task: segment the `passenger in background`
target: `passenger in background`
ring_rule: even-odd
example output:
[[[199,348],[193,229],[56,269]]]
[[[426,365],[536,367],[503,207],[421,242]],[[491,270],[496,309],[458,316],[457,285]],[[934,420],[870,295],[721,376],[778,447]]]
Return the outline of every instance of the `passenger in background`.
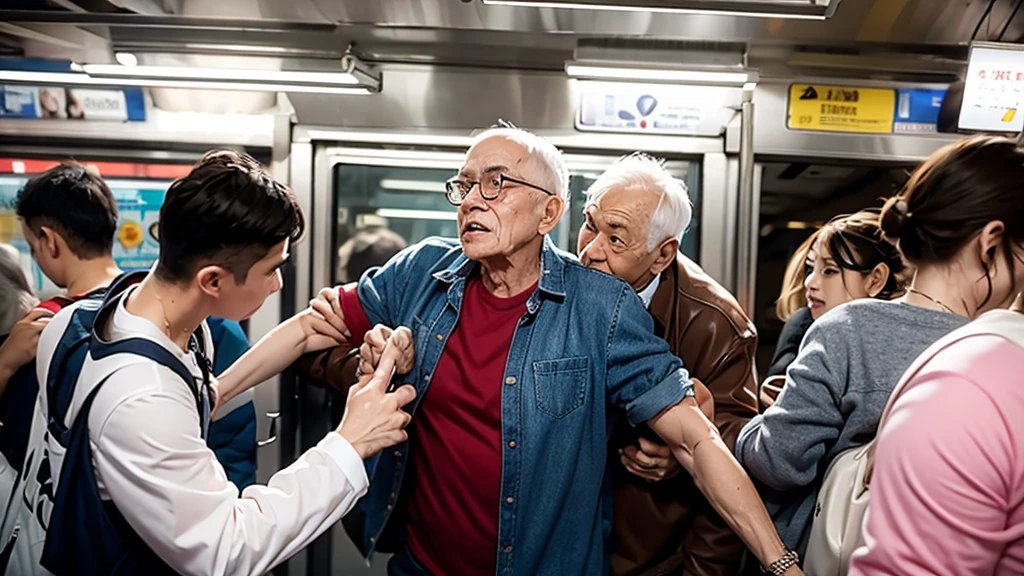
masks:
[[[22,233],[40,270],[57,286],[65,290],[65,295],[52,298],[39,304],[24,321],[24,336],[9,338],[0,356],[16,347],[17,353],[3,360],[9,373],[19,361],[22,366],[5,380],[0,376],[1,406],[0,450],[12,468],[21,472],[26,461],[30,432],[34,428],[45,429],[46,423],[40,419],[36,404],[39,389],[35,369],[36,345],[39,333],[54,314],[75,301],[100,294],[120,272],[113,259],[112,249],[117,226],[118,212],[115,198],[96,170],[74,162],[66,162],[30,179],[17,196],[16,213],[21,222]],[[21,496],[26,474],[22,474],[5,511],[0,536],[1,546],[7,546],[21,515],[31,513]]]
[[[974,137],[947,147],[934,154],[917,169],[900,194],[887,202],[881,217],[890,240],[897,240],[902,254],[918,268],[906,295],[895,301],[862,299],[837,307],[816,321],[809,329],[798,356],[787,372],[785,387],[775,404],[743,429],[735,451],[750,473],[767,487],[762,494],[787,545],[805,547],[817,492],[827,467],[839,453],[871,441],[891,391],[912,361],[931,344],[985,310],[1009,305],[1013,295],[1002,287],[1010,282],[1018,252],[1019,220],[1000,221],[1018,214],[989,199],[1018,194],[1022,175],[1022,155],[1013,142],[1004,138]]]
[[[49,312],[41,311],[26,315],[37,302],[22,269],[18,252],[10,245],[0,244],[0,413],[4,415],[8,397],[1,393],[10,379],[23,365],[30,363],[34,357],[39,336],[49,316]],[[7,438],[0,427],[0,524],[6,511],[17,477],[17,470],[8,464],[7,455],[10,451],[3,446]]]
[[[0,336],[5,336],[10,333],[12,328],[38,301],[35,297],[22,268],[18,251],[10,245],[0,243]],[[0,376],[5,365],[0,362]],[[4,354],[0,352],[0,360]],[[4,387],[0,383],[0,390]]]
[[[220,406],[211,423],[209,445],[223,466],[229,479],[240,491],[256,482],[257,453],[257,438],[256,413],[252,390],[246,390],[224,405]],[[214,345],[213,367],[215,374],[221,374],[249,349],[249,342],[240,323],[217,317],[209,317],[207,321]]]
[[[743,424],[757,413],[755,356],[757,332],[732,295],[678,250],[681,237],[691,222],[692,210],[685,185],[666,171],[657,159],[638,153],[625,157],[603,174],[588,188],[584,223],[579,233],[578,254],[583,265],[617,276],[633,286],[654,320],[655,333],[669,343],[670,350],[680,357],[692,376],[707,386],[714,398],[714,422],[730,450]],[[736,574],[744,545],[701,494],[665,443],[645,425],[634,427],[621,421],[612,434],[610,459],[614,502],[611,574],[615,576],[678,573],[688,575]]]
[[[778,340],[771,363],[766,373],[766,377],[783,376],[790,363],[795,359],[804,336],[814,319],[808,305],[805,282],[808,275],[807,264],[807,256],[817,236],[817,230],[802,242],[791,257],[785,270],[780,296],[776,303],[776,316],[785,323]]]
[[[811,318],[806,327],[838,305],[862,298],[874,298],[888,300],[901,296],[905,291],[910,272],[894,244],[884,239],[877,212],[863,211],[852,215],[836,217],[811,236],[802,262],[804,307],[801,311]],[[798,312],[793,316],[796,320],[786,325],[791,331],[784,330],[778,345],[792,351],[775,361],[761,392],[762,404],[765,409],[773,403],[778,394],[779,385],[784,381],[785,370],[795,357],[804,335],[795,333],[802,322]],[[787,269],[787,276],[794,265],[794,260]],[[791,290],[788,300],[793,301]],[[779,308],[785,303],[780,299]]]
[[[864,529],[865,545],[853,555],[850,575],[915,574],[1023,574],[1024,570],[1024,432],[1024,392],[1020,375],[1024,365],[1024,318],[1015,312],[993,312],[964,330],[955,332],[927,352],[930,356],[904,386],[879,433],[869,508]],[[890,201],[882,221],[887,234],[898,239],[907,260],[920,267],[913,290],[972,318],[987,310],[1006,307],[1024,284],[1024,196],[1020,195],[1024,172],[1024,150],[1013,140],[986,136],[967,139],[933,156],[911,179],[904,194]]]
[[[377,225],[360,229],[338,248],[337,275],[339,283],[355,282],[359,279],[363,272],[373,267],[381,266],[408,245],[404,238],[383,225]]]

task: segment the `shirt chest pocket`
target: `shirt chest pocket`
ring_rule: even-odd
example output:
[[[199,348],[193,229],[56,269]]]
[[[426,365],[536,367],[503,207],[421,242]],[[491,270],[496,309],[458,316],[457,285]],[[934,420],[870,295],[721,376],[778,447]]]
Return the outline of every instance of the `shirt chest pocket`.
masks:
[[[554,418],[564,418],[582,406],[586,399],[588,368],[588,357],[572,357],[553,360],[539,361],[533,362],[533,372],[536,403],[538,410]]]

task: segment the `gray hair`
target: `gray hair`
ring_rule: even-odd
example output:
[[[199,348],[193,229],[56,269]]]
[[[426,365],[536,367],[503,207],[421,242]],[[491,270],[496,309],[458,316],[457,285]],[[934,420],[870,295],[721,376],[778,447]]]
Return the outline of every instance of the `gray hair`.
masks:
[[[19,255],[16,249],[6,244],[0,244],[0,335],[8,334],[15,323],[25,315],[38,301],[34,296],[30,286],[21,266]]]
[[[613,189],[622,188],[628,191],[644,191],[659,194],[659,201],[650,219],[647,247],[648,251],[652,251],[662,242],[670,238],[681,239],[690,224],[692,216],[692,207],[685,183],[674,177],[664,168],[662,160],[642,153],[635,153],[624,157],[601,175],[587,190],[585,210],[599,202],[606,193]]]
[[[540,179],[551,192],[561,197],[568,203],[570,199],[569,180],[569,175],[567,167],[560,151],[552,144],[539,136],[525,130],[513,127],[500,127],[486,130],[477,136],[473,141],[473,145],[492,137],[503,137],[513,140],[524,147],[533,160],[534,167],[537,171]]]

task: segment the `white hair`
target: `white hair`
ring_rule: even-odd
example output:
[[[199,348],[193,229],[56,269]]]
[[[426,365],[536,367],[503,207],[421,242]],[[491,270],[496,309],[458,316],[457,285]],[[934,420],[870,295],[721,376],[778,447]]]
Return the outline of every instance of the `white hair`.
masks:
[[[585,206],[585,210],[598,203],[603,196],[611,190],[620,188],[631,192],[645,191],[659,195],[659,201],[650,219],[647,247],[648,251],[652,251],[662,242],[670,238],[681,239],[690,224],[692,216],[692,206],[685,183],[674,177],[665,169],[661,160],[641,153],[634,153],[623,158],[601,175],[586,191],[587,200]]]
[[[514,141],[522,145],[532,159],[540,181],[536,185],[541,185],[553,193],[561,197],[568,203],[570,199],[569,180],[569,173],[561,153],[554,145],[539,136],[525,130],[517,128],[502,128],[489,129],[478,135],[473,141],[473,145],[492,137],[503,137]]]
[[[0,335],[5,335],[9,333],[13,325],[38,302],[32,292],[21,266],[19,254],[15,248],[5,244],[0,244]]]

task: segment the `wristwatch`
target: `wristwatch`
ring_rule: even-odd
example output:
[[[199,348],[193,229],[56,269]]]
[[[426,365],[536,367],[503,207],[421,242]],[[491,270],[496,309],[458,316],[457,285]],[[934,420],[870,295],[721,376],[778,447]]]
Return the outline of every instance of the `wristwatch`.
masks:
[[[797,565],[799,562],[799,557],[796,551],[789,550],[782,556],[767,567],[761,566],[762,572],[776,576],[781,576],[790,568]]]

